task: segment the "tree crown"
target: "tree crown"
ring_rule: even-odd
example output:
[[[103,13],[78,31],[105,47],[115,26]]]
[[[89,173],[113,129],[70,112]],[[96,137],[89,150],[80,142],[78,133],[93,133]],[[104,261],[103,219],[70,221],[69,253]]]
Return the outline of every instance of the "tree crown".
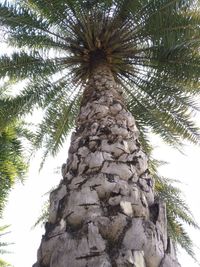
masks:
[[[72,0],[38,1],[27,0],[25,1],[16,1],[16,5],[6,2],[0,5],[0,14],[2,29],[5,34],[7,42],[17,50],[10,55],[3,55],[0,60],[0,77],[7,77],[12,81],[26,80],[27,84],[13,103],[13,107],[20,109],[21,113],[29,112],[36,106],[45,110],[45,116],[41,126],[41,133],[38,140],[48,140],[46,145],[52,153],[56,152],[70,129],[74,126],[74,120],[78,112],[78,107],[83,88],[96,64],[102,62],[109,66],[118,85],[122,88],[129,110],[133,113],[142,132],[143,143],[147,146],[148,136],[149,131],[159,134],[165,141],[174,146],[180,145],[183,138],[197,143],[199,139],[198,128],[190,117],[198,107],[193,98],[199,91],[200,62],[199,49],[199,43],[200,19],[198,3],[194,0],[128,0],[80,1]]]

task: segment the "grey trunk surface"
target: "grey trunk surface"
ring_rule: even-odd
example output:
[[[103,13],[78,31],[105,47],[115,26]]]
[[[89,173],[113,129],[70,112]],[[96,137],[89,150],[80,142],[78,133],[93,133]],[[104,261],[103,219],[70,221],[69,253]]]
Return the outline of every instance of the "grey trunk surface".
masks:
[[[179,267],[173,245],[167,235],[166,207],[164,203],[154,201],[154,181],[149,172],[147,158],[138,140],[139,133],[132,115],[126,108],[120,91],[108,67],[102,65],[95,69],[88,83],[84,93],[76,130],[72,135],[67,163],[63,165],[62,170],[63,177],[58,188],[51,193],[50,200],[49,220],[46,224],[46,232],[42,239],[38,254],[37,262],[33,267],[132,267]]]

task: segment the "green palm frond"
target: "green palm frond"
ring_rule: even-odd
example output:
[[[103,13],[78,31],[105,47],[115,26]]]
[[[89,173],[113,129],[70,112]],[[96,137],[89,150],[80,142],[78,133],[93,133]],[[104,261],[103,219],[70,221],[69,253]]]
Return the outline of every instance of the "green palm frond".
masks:
[[[44,60],[40,55],[39,52],[27,53],[23,51],[21,52],[15,52],[10,56],[8,56],[4,55],[0,57],[0,77],[2,78],[7,77],[11,79],[20,79],[22,80],[28,78],[35,78],[39,75],[44,75],[44,76],[53,74],[57,71],[59,70],[59,66],[61,67],[64,63],[62,59],[53,59],[55,60],[48,59]]]
[[[165,93],[153,92],[153,87],[147,91],[148,84],[140,91],[135,91],[134,94],[128,86],[125,87],[128,108],[135,117],[139,127],[139,130],[142,126],[144,127],[147,125],[151,125],[149,128],[155,133],[161,136],[163,140],[170,144],[175,146],[181,144],[181,137],[189,140],[195,143],[198,143],[200,135],[197,127],[192,119],[192,115],[194,112],[199,110],[199,106],[189,94],[186,96],[179,90],[174,90],[174,89],[169,92],[169,87]],[[162,90],[165,91],[165,87],[163,84]],[[145,116],[139,116],[142,112]],[[169,93],[173,94],[169,96]]]
[[[39,125],[34,144],[36,148],[41,148],[42,144],[45,149],[42,164],[42,166],[47,156],[50,152],[50,154],[55,155],[61,147],[70,131],[75,125],[75,120],[78,114],[79,110],[79,103],[81,99],[81,89],[78,88],[78,91],[71,83],[71,86],[60,78],[57,82],[51,83],[46,82],[39,87],[36,87],[40,90],[45,88],[49,90],[49,94],[45,93],[37,95],[41,98],[37,103],[40,107],[44,109],[44,115],[43,119]],[[34,92],[38,92],[35,89],[32,95],[34,102]]]

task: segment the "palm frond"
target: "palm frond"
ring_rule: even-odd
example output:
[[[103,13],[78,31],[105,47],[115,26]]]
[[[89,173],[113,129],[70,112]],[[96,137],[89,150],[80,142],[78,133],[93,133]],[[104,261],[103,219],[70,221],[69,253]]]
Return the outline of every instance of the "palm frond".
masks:
[[[5,55],[1,56],[0,61],[0,77],[3,78],[7,77],[11,79],[20,79],[33,78],[37,78],[38,75],[44,75],[44,76],[53,74],[57,71],[59,67],[55,65],[55,60],[52,60],[48,59],[44,60],[39,54],[35,52],[31,54],[27,54],[26,52],[18,52],[20,53],[15,52],[9,57]],[[60,60],[61,64],[65,63]]]
[[[77,117],[79,110],[79,103],[81,98],[80,96],[80,92],[76,90],[72,87],[67,93],[58,96],[53,100],[52,100],[51,104],[47,106],[43,120],[39,126],[38,131],[36,135],[35,145],[38,149],[43,145],[45,150],[42,162],[42,166],[48,154],[55,155],[58,151],[64,142],[71,129],[75,126],[75,118]]]

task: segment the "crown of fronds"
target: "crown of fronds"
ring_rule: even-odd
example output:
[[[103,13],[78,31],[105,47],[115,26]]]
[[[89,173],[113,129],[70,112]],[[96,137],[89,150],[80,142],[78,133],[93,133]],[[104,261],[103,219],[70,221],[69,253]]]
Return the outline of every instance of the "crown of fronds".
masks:
[[[143,137],[145,142],[149,128],[155,133],[159,134],[167,142],[175,146],[181,143],[182,137],[196,143],[199,139],[199,132],[191,118],[192,112],[198,108],[192,97],[199,92],[200,63],[199,48],[200,18],[198,2],[194,0],[100,0],[81,1],[77,0],[56,0],[52,1],[32,0],[17,1],[13,4],[6,2],[0,5],[0,16],[1,30],[8,44],[16,48],[15,52],[0,57],[0,77],[9,79],[8,84],[24,80],[28,83],[13,101],[11,113],[23,113],[30,112],[35,107],[40,107],[45,110],[45,115],[40,128],[37,141],[38,148],[44,142],[48,152],[56,153],[69,131],[74,125],[74,121],[77,114],[82,92],[91,72],[100,61],[109,66],[118,84],[122,87],[128,108],[136,117],[140,130],[144,132]]]

